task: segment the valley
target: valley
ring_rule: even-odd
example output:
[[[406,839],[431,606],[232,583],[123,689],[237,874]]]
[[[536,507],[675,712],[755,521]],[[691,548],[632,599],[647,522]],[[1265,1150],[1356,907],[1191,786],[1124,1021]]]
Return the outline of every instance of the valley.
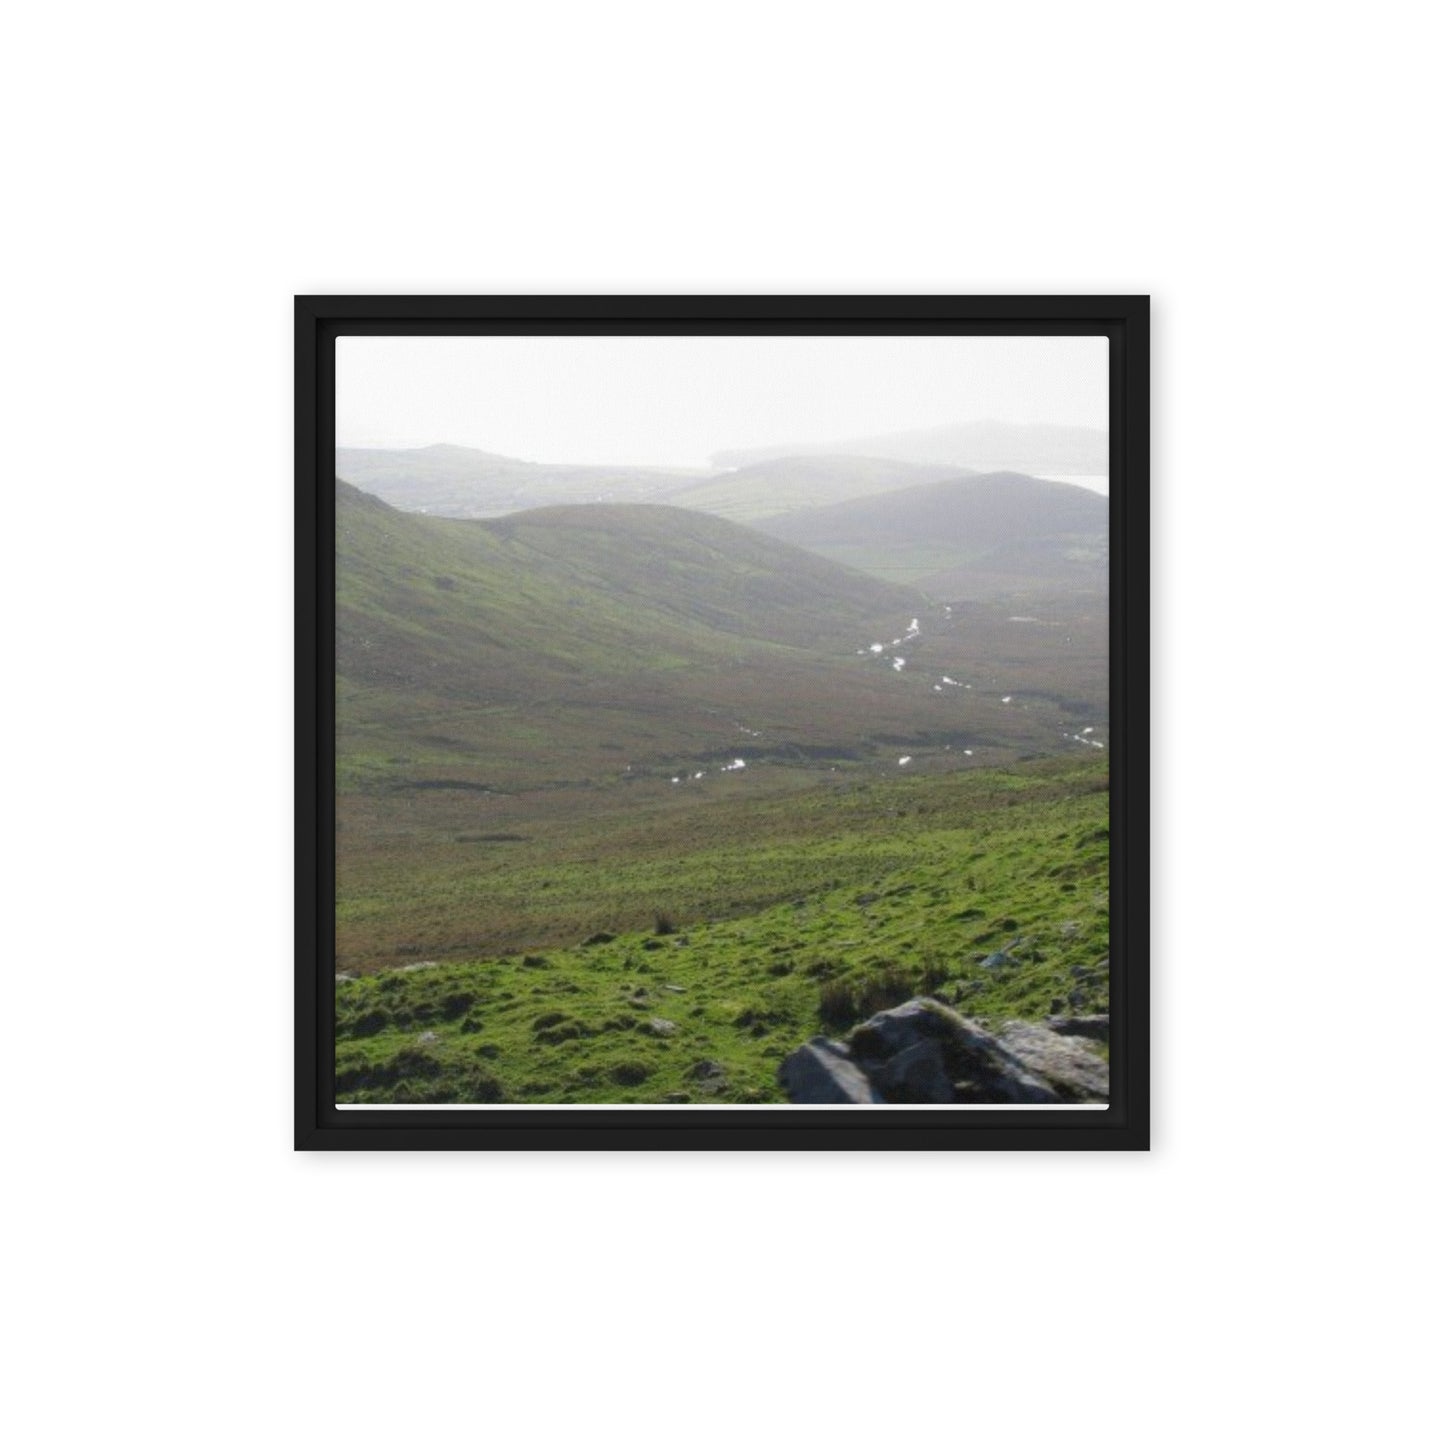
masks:
[[[931,993],[981,1018],[1108,1010],[1108,624],[1102,498],[1069,486],[900,463],[841,466],[827,502],[828,459],[742,468],[727,479],[686,482],[713,511],[655,500],[531,506],[484,519],[424,516],[337,481],[336,947],[339,1091],[348,1102],[779,1102],[779,1051],[917,993]]]

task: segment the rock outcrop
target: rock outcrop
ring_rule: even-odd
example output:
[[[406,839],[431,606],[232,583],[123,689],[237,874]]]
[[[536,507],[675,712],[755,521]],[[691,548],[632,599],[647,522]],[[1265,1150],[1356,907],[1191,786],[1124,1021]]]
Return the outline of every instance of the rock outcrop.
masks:
[[[822,1104],[857,1104],[885,1102],[866,1076],[850,1058],[847,1048],[818,1035],[784,1059],[779,1069],[779,1079],[793,1103]]]
[[[931,998],[917,998],[871,1017],[840,1042],[817,1036],[782,1060],[778,1077],[793,1104],[873,1103],[914,1104],[1064,1104],[1108,1101],[1108,1064],[1091,1040],[1107,1040],[1107,1017],[1055,1018],[1045,1024],[1012,1022],[988,1029]]]

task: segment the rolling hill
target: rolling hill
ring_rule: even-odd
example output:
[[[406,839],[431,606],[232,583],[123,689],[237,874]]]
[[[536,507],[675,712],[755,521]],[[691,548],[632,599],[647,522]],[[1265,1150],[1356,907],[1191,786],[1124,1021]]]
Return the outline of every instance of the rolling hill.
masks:
[[[755,522],[757,529],[883,579],[916,585],[932,596],[950,601],[1019,592],[1100,591],[1107,587],[1109,505],[1105,497],[1083,488],[1005,471],[952,479]]]
[[[886,729],[904,728],[914,701],[877,671],[858,676],[857,650],[868,637],[901,628],[923,603],[918,594],[874,579],[733,523],[681,509],[641,505],[539,509],[488,522],[409,516],[339,481],[337,485],[337,628],[338,744],[343,780],[388,775],[435,779],[438,766],[491,786],[615,775],[620,751],[636,766],[738,746],[740,711],[766,719],[777,745],[828,746],[856,740],[857,708],[870,706]]]
[[[858,456],[810,455],[781,457],[748,465],[668,492],[664,498],[669,504],[700,510],[736,521],[749,522],[834,504],[858,497],[882,494],[961,474],[959,467],[929,466]]]
[[[716,466],[740,468],[784,457],[829,454],[888,459],[912,464],[966,468],[984,472],[1007,470],[1033,474],[1105,475],[1108,471],[1108,434],[1091,428],[1037,424],[1016,424],[988,420],[858,438],[827,444],[793,444],[725,451],[712,456]]]
[[[608,501],[644,501],[698,479],[698,473],[625,466],[558,465],[529,462],[468,447],[442,444],[397,450],[337,448],[336,475],[401,509],[446,517],[483,518],[541,506]]]

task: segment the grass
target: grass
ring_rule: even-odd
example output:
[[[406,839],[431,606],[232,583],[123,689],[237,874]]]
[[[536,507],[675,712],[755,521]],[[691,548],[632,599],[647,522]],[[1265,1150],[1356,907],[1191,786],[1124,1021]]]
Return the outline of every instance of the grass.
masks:
[[[967,773],[810,792],[762,807],[751,844],[719,847],[704,829],[687,850],[671,825],[655,842],[669,854],[665,865],[623,849],[589,876],[574,862],[537,863],[501,897],[492,884],[432,899],[431,907],[506,919],[528,889],[573,900],[572,937],[568,943],[370,974],[337,984],[337,1069],[341,1098],[353,1102],[767,1102],[781,1099],[774,1077],[779,1059],[816,1031],[839,1033],[876,1009],[918,992],[933,993],[975,1017],[1003,1019],[1107,1009],[1107,770],[1101,758],[1030,764],[1015,773]],[[777,898],[764,902],[759,880],[767,877]],[[662,910],[677,932],[658,931]]]

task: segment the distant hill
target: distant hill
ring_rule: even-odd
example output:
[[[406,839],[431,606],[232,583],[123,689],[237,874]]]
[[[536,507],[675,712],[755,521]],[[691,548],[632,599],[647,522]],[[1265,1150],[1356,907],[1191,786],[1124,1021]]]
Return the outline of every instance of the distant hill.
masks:
[[[792,444],[718,452],[712,459],[716,466],[741,468],[780,458],[826,454],[879,458],[915,464],[990,471],[1101,476],[1108,473],[1108,433],[1090,428],[1039,424],[1013,424],[988,420],[919,430],[868,436],[822,445]]]
[[[857,649],[879,631],[899,629],[922,605],[918,593],[873,579],[741,526],[699,513],[655,505],[546,508],[488,522],[408,516],[342,482],[336,483],[338,747],[343,773],[355,782],[410,769],[421,777],[486,756],[489,781],[591,776],[611,752],[633,758],[740,745],[738,710],[769,721],[775,738],[820,743],[856,736],[857,709],[875,695],[878,726],[897,730],[917,711],[917,701],[883,669],[860,670]]]
[[[884,493],[964,473],[952,466],[926,466],[877,458],[820,454],[780,457],[747,465],[668,492],[666,502],[743,522],[826,506],[863,496]]]
[[[978,476],[955,478],[756,522],[757,529],[882,578],[909,583],[943,600],[984,597],[1019,591],[1101,590],[1107,587],[1108,499],[1084,488],[1008,472]]]
[[[448,517],[485,518],[541,506],[590,502],[641,502],[697,480],[703,473],[629,466],[593,466],[535,463],[462,446],[439,444],[420,448],[398,450],[337,448],[336,469],[337,476],[401,509]]]

